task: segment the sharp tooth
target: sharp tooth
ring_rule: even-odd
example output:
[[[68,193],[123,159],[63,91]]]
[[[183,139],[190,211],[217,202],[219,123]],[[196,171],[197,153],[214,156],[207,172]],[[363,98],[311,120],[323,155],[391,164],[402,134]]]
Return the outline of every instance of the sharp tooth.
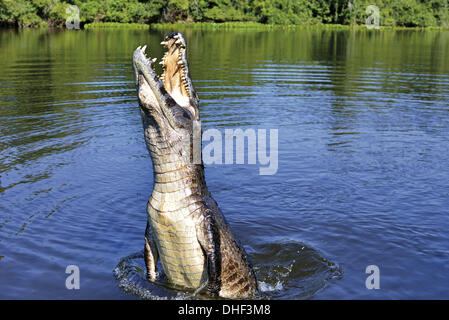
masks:
[[[178,39],[179,37],[179,35],[177,34],[173,36],[173,38]]]
[[[179,65],[184,65],[184,61],[181,60],[176,63]]]
[[[157,58],[153,58],[152,60],[151,58],[152,63],[156,62]]]
[[[147,47],[147,45],[144,45],[141,50],[144,54]]]
[[[137,50],[141,50],[141,46],[140,45],[137,49]]]
[[[163,40],[160,44],[164,46],[167,46],[168,42],[164,41]]]
[[[177,44],[182,44],[182,41],[179,39],[174,42]]]
[[[160,65],[164,65],[164,61],[162,59],[159,63]]]

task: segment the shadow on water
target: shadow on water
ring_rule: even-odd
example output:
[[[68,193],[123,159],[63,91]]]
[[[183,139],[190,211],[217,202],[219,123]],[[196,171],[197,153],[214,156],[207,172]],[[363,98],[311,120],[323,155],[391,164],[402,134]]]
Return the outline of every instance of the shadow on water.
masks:
[[[254,251],[250,255],[259,284],[259,292],[255,299],[306,299],[311,297],[318,291],[323,288],[331,281],[341,279],[343,275],[341,267],[325,258],[320,252],[302,243],[289,240],[261,244],[254,247]],[[193,293],[181,288],[175,288],[171,286],[162,271],[157,282],[153,283],[147,281],[145,276],[146,270],[144,263],[143,251],[129,255],[121,260],[113,272],[119,282],[118,286],[127,293],[132,294],[142,299],[158,300],[163,299],[208,299],[203,296],[194,296]],[[157,270],[162,270],[159,264]]]

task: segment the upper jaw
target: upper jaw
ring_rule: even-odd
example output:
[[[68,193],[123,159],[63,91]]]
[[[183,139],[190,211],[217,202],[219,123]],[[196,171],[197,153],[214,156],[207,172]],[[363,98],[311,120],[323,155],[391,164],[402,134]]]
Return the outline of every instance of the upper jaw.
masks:
[[[165,88],[171,95],[182,94],[185,99],[189,100],[193,93],[193,87],[189,76],[186,53],[186,42],[181,33],[173,32],[165,37],[165,39],[160,44],[167,48],[167,49],[160,63],[164,71],[160,78],[163,82]],[[179,104],[184,104],[181,100]]]
[[[138,92],[143,85],[148,84],[159,102],[165,102],[171,104],[175,103],[189,111],[195,119],[199,119],[198,109],[197,109],[199,101],[198,97],[194,91],[192,82],[190,78],[187,62],[186,51],[186,42],[181,33],[175,32],[166,36],[164,40],[160,43],[168,49],[159,63],[162,65],[164,72],[160,77],[156,74],[152,66],[156,62],[156,58],[152,59],[145,54],[146,46],[137,48],[134,52],[133,57],[133,66],[135,74]]]

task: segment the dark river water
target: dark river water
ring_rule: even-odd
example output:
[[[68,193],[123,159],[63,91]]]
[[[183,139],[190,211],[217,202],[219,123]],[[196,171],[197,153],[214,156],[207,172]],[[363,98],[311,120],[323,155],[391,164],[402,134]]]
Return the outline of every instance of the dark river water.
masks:
[[[275,175],[259,175],[259,164],[206,164],[206,177],[209,188],[253,262],[259,280],[262,297],[277,299],[357,299],[449,298],[449,31],[339,31],[298,29],[266,31],[219,31],[183,30],[187,40],[190,72],[199,97],[203,129],[278,129],[278,169]],[[160,59],[164,51],[159,44],[166,32],[140,30],[72,31],[0,30],[0,298],[104,298],[108,299],[163,298],[188,298],[189,294],[145,282],[143,278],[142,250],[146,220],[146,204],[152,189],[152,165],[144,142],[131,65],[132,52],[139,45],[148,44],[150,55]],[[380,289],[367,290],[365,268],[375,264],[380,270]],[[80,271],[80,290],[67,290],[67,265],[77,265]]]

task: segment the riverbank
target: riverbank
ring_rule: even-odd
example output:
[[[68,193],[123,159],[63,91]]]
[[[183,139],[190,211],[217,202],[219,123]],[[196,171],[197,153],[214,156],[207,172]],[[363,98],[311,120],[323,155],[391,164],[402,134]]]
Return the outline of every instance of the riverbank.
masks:
[[[249,0],[245,1],[211,0],[194,1],[182,0],[157,1],[143,0],[75,0],[71,1],[63,0],[9,0],[0,2],[0,25],[7,25],[21,27],[64,27],[67,21],[78,21],[81,25],[95,22],[144,23],[148,24],[155,23],[195,22],[200,23],[224,23],[240,21],[270,25],[315,25],[319,24],[364,25],[366,22],[386,26],[409,27],[449,27],[449,0],[434,0],[426,2],[419,0],[397,0],[393,1],[351,0],[328,1],[316,0],[299,0],[295,1],[285,0]]]
[[[221,23],[205,22],[196,22],[186,23],[182,22],[178,23],[161,23],[147,24],[133,23],[102,22],[98,23],[90,23],[83,26],[84,29],[142,29],[165,30],[174,29],[178,30],[191,29],[215,30],[232,29],[250,29],[259,30],[282,29],[299,29],[303,28],[341,30],[348,30],[352,29],[361,30],[441,30],[449,31],[449,28],[441,27],[408,27],[386,26],[381,26],[377,28],[369,28],[365,25],[322,24],[302,25],[281,25],[265,24],[254,22],[225,22]]]

